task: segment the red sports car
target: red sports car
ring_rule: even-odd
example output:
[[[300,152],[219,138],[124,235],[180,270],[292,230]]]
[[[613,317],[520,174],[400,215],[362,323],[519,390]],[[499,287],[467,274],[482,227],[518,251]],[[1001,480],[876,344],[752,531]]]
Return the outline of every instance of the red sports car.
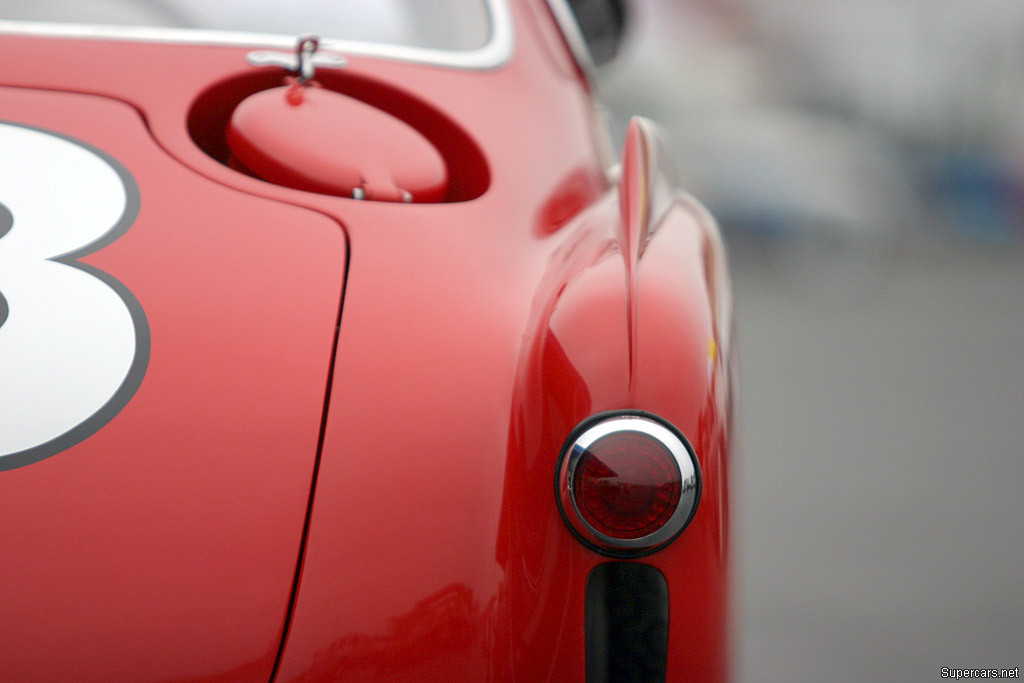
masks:
[[[0,679],[7,681],[714,681],[727,677],[727,482],[732,384],[731,301],[720,233],[702,207],[672,184],[649,121],[633,120],[617,162],[590,94],[593,62],[610,57],[622,28],[621,6],[611,0],[484,0],[269,3],[174,0],[129,3],[0,3],[0,137]]]

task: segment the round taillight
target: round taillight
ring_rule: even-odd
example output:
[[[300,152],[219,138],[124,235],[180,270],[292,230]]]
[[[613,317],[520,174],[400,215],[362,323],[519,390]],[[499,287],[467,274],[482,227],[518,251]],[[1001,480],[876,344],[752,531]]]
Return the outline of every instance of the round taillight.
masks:
[[[700,499],[700,472],[695,454],[683,435],[668,422],[648,413],[616,413],[589,418],[572,432],[563,449],[557,473],[557,499],[564,519],[578,538],[593,549],[608,555],[633,557],[657,551],[675,539],[692,519]]]

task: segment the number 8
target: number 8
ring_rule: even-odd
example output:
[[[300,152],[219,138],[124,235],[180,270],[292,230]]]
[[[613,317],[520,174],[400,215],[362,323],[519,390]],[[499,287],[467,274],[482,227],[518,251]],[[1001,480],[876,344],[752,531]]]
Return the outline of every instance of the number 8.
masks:
[[[149,358],[149,329],[142,307],[127,288],[110,275],[75,259],[111,244],[131,226],[139,209],[139,194],[133,179],[123,167],[100,151],[59,134],[0,121],[0,471],[28,465],[65,450],[95,433],[122,410],[140,386]]]

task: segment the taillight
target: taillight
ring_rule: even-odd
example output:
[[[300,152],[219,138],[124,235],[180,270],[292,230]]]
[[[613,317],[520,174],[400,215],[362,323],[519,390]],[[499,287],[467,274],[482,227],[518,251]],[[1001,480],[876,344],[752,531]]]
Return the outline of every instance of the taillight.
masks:
[[[699,465],[691,446],[674,426],[653,414],[621,412],[596,416],[585,421],[572,432],[563,449],[557,472],[557,500],[565,521],[579,539],[598,552],[619,557],[633,557],[657,551],[675,539],[692,519],[700,499],[701,485]]]

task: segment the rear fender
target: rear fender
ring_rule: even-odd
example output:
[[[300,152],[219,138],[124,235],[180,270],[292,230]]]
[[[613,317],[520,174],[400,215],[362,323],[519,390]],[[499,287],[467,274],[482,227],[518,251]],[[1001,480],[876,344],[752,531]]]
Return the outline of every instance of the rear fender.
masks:
[[[536,294],[519,361],[511,419],[502,526],[503,562],[507,571],[509,630],[501,635],[507,640],[517,680],[576,680],[579,675],[569,664],[583,662],[585,585],[591,569],[608,560],[578,543],[559,517],[552,484],[559,454],[567,435],[584,419],[602,411],[641,410],[659,415],[676,425],[694,445],[703,474],[705,494],[691,525],[672,545],[641,561],[658,567],[668,580],[670,607],[668,678],[687,677],[712,680],[724,677],[725,641],[726,455],[727,451],[730,303],[721,243],[711,216],[686,194],[674,192],[671,176],[662,163],[656,133],[650,122],[634,118],[626,135],[619,186],[574,220],[571,238],[553,255]]]

